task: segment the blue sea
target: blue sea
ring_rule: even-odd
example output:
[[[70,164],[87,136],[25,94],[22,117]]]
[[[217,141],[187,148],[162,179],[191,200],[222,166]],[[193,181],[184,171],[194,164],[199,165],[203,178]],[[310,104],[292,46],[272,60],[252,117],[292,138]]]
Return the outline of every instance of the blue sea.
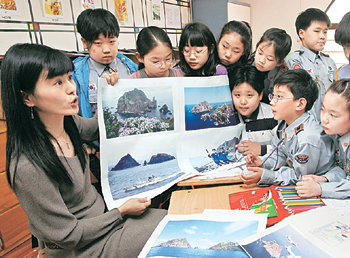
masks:
[[[176,159],[172,160],[155,164],[143,166],[143,165],[135,167],[122,170],[114,171],[109,171],[108,175],[110,188],[112,196],[114,200],[120,199],[126,197],[140,193],[152,190],[165,185],[173,181],[185,173],[181,172]],[[124,189],[130,187],[146,181],[151,177],[158,177],[163,178],[168,177],[168,178],[159,182],[142,187],[131,190]]]
[[[146,257],[160,256],[169,257],[193,258],[204,257],[208,257],[233,258],[231,257],[240,258],[245,258],[250,257],[243,251],[223,251],[203,249],[187,248],[165,247],[152,247]]]
[[[202,115],[206,113],[206,112],[196,114],[191,112],[190,112],[195,105],[196,104],[192,104],[190,105],[185,105],[185,114],[186,130],[193,130],[209,128],[215,128],[220,127],[233,126],[237,124],[234,115],[231,116],[229,120],[230,122],[229,124],[215,125],[214,124],[215,120],[211,121],[207,118],[206,121],[200,119]],[[208,103],[214,106],[213,110],[210,113],[214,112],[217,106],[225,104],[232,104],[232,102],[222,102],[218,103]]]

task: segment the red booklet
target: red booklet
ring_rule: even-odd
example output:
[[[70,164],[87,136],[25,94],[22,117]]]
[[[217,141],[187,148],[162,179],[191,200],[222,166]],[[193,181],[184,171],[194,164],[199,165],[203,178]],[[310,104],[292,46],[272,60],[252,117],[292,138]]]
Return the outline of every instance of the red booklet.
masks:
[[[279,186],[271,186],[269,187],[250,190],[229,194],[230,205],[231,209],[248,210],[254,210],[255,213],[268,213],[267,226],[273,225],[282,220],[290,215],[315,208],[320,207],[325,205],[321,198],[301,199],[297,194],[294,186],[289,186],[285,187]]]

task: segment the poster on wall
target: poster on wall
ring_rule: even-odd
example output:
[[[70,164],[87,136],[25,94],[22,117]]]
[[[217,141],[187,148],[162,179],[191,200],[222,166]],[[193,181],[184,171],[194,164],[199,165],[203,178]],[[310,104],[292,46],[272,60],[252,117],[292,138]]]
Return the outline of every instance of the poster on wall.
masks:
[[[152,0],[152,18],[152,24],[156,26],[160,26],[162,24],[161,9],[162,8],[161,4],[161,0]]]
[[[117,12],[117,16],[119,21],[123,23],[126,22],[128,22],[128,16],[127,1],[125,0],[114,0],[116,12]]]
[[[81,0],[81,3],[82,11],[88,9],[95,9],[96,7],[96,0]]]
[[[3,15],[11,15],[9,16],[16,15],[20,15],[19,10],[19,4],[18,0],[0,0],[0,14]]]
[[[143,79],[120,79],[114,87],[107,85],[106,80],[100,78],[98,89],[98,113],[100,133],[101,175],[101,180],[104,197],[109,209],[119,206],[130,198],[153,198],[180,181],[196,175],[202,175],[216,171],[226,171],[231,172],[231,176],[236,176],[234,168],[241,165],[243,157],[238,152],[236,145],[242,138],[244,126],[236,122],[227,76],[216,76],[214,77],[178,77]]]
[[[50,18],[64,18],[64,14],[63,10],[62,1],[60,0],[42,0],[44,16]]]
[[[166,19],[166,27],[169,28],[181,28],[181,20],[180,13],[181,7],[179,6],[167,4],[165,4]]]

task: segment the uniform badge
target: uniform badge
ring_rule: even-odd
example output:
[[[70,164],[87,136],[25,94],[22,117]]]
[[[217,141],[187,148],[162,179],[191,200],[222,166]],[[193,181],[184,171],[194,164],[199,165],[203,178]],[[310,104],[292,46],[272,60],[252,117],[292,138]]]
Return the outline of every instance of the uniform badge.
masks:
[[[306,164],[308,162],[309,158],[309,156],[307,155],[300,154],[296,156],[295,159],[299,164]]]
[[[93,83],[94,84],[89,84],[89,90],[92,91],[90,90],[95,90],[96,88],[95,84]]]
[[[305,125],[301,124],[299,126],[295,128],[295,133],[296,135],[302,131],[304,130],[304,126]]]
[[[346,141],[344,144],[344,147],[347,147],[348,145],[348,143]]]
[[[293,69],[302,69],[302,68],[301,64],[298,63],[293,65]]]

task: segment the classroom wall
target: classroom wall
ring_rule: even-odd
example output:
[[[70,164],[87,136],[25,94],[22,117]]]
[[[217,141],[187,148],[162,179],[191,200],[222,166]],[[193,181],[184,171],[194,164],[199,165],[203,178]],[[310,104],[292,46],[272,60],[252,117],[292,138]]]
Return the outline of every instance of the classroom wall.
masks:
[[[262,0],[240,0],[251,5],[251,23],[253,38],[253,50],[255,50],[256,44],[266,29],[274,27],[285,29],[288,34],[292,37],[293,44],[292,47],[292,51],[296,50],[300,48],[300,42],[296,32],[295,25],[295,20],[299,13],[306,9],[311,7],[320,9],[325,11],[328,6],[333,0]]]
[[[178,46],[178,42],[181,32],[181,28],[187,23],[192,20],[191,5],[191,0],[183,0],[179,1],[175,0],[108,0],[59,0],[55,1],[62,4],[60,15],[49,15],[44,10],[44,0],[10,0],[16,3],[16,10],[9,10],[1,6],[0,11],[0,55],[3,55],[10,46],[16,43],[25,43],[23,42],[43,44],[66,51],[84,51],[79,35],[76,30],[75,23],[78,15],[83,11],[82,2],[93,2],[96,8],[103,8],[108,10],[115,14],[119,22],[120,27],[119,46],[120,49],[136,49],[136,40],[138,33],[142,28],[153,25],[158,26],[166,30],[174,46]],[[116,3],[120,4],[121,8],[116,8]],[[118,14],[118,10],[123,10],[122,14]]]

